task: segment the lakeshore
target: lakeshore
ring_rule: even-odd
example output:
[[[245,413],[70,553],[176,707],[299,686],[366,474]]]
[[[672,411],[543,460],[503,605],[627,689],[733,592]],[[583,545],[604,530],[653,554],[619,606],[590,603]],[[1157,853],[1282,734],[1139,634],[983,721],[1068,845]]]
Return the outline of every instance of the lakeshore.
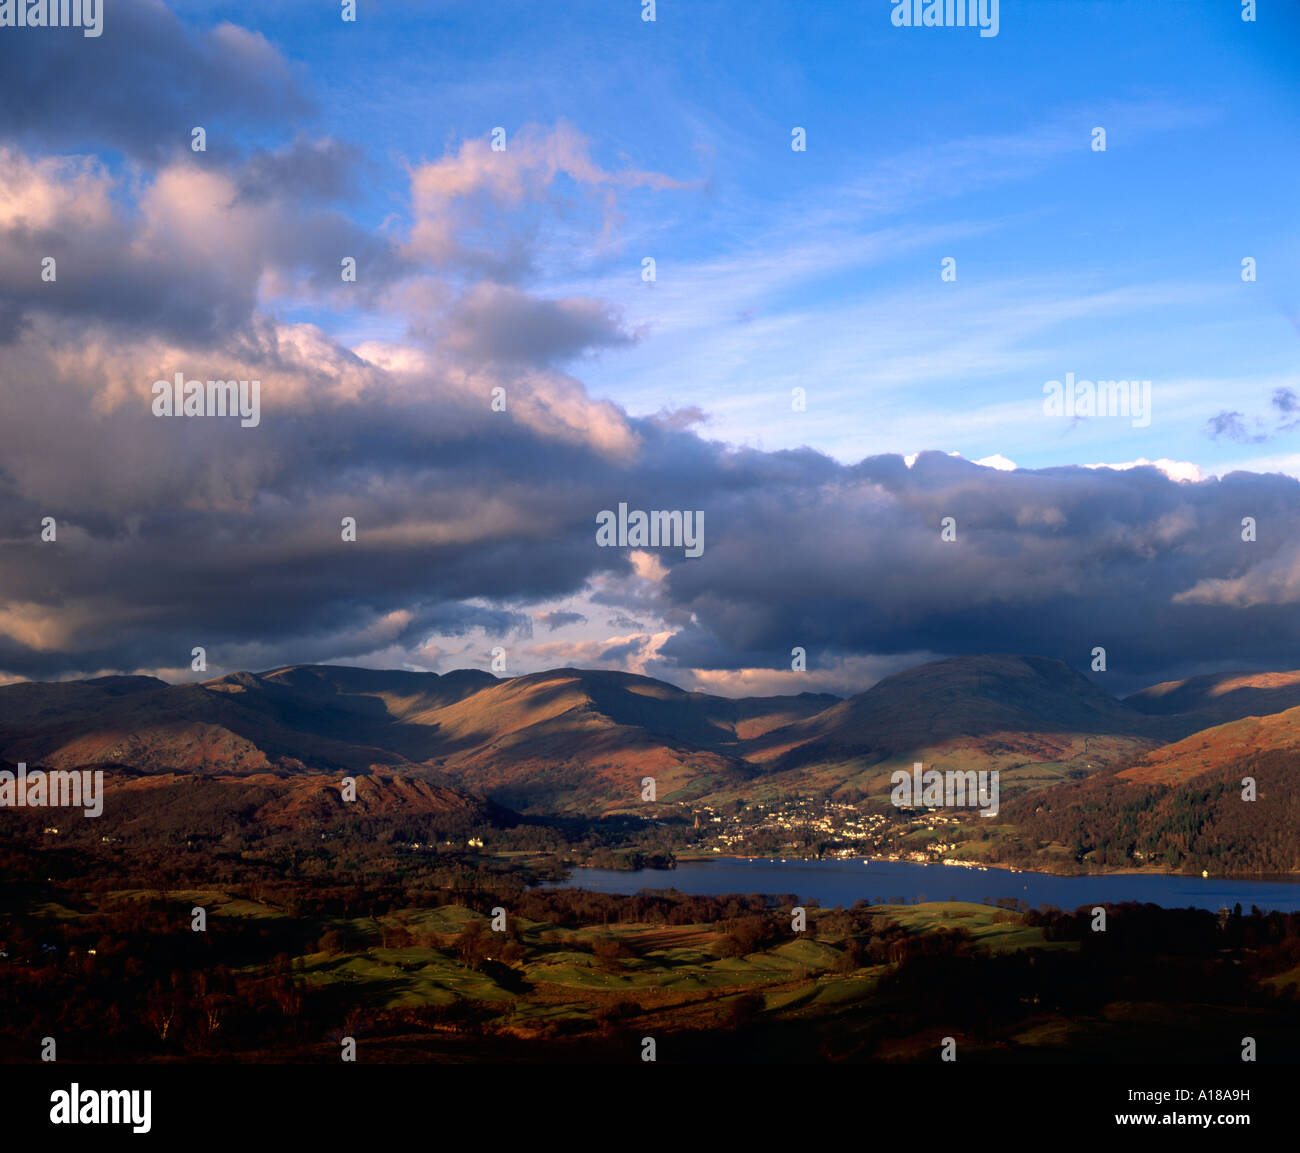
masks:
[[[1235,907],[1290,911],[1300,910],[1300,879],[1293,877],[1226,878],[1137,871],[1063,875],[1012,868],[958,866],[876,858],[791,859],[717,856],[704,859],[679,859],[675,869],[620,870],[575,867],[566,879],[543,882],[542,888],[577,887],[599,892],[633,894],[645,889],[672,889],[695,896],[740,893],[790,894],[824,906],[851,905],[860,900],[881,904],[955,900],[1072,909],[1092,904],[1149,903],[1168,908],[1194,907],[1217,911]]]

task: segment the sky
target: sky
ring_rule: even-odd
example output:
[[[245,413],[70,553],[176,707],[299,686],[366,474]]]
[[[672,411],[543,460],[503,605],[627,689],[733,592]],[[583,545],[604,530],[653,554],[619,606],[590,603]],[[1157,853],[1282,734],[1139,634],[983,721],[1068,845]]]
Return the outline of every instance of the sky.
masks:
[[[1065,659],[1117,693],[1196,672],[1292,667],[1300,626],[1300,249],[1297,239],[1300,8],[1267,0],[1244,22],[1240,0],[1001,0],[997,36],[957,27],[895,27],[890,0],[659,0],[649,22],[640,0],[360,2],[352,22],[332,3],[219,4],[108,0],[99,38],[71,29],[0,29],[0,678],[47,679],[141,671],[181,680],[307,661],[517,673],[568,665],[624,669],[723,694],[862,690],[887,673],[945,655],[1011,650]],[[260,422],[154,415],[152,385],[175,375],[260,380]],[[704,551],[597,544],[596,516],[619,507],[703,512]],[[1138,411],[1047,410],[1044,389],[1065,380],[1122,381]]]

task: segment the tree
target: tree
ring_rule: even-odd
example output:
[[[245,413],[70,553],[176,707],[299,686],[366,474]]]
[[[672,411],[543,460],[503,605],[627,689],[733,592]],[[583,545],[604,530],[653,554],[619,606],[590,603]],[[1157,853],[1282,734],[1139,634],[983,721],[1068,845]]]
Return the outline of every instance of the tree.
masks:
[[[483,927],[481,922],[476,919],[467,922],[455,941],[454,947],[461,962],[471,969],[479,969],[487,955],[488,947],[483,935]]]
[[[747,1024],[760,1014],[765,1008],[765,1001],[762,995],[754,993],[746,993],[732,999],[727,1006],[728,1021],[733,1028],[739,1028]]]

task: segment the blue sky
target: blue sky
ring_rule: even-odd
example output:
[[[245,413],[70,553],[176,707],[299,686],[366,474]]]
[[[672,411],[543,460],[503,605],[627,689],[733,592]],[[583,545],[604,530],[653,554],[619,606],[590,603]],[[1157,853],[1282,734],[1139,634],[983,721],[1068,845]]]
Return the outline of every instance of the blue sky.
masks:
[[[580,368],[586,384],[638,414],[695,405],[706,412],[705,435],[771,449],[808,444],[847,462],[872,452],[941,449],[977,459],[999,454],[1027,467],[1169,458],[1215,472],[1256,464],[1296,471],[1295,436],[1274,435],[1269,402],[1276,389],[1295,385],[1300,319],[1296,217],[1300,172],[1294,142],[1300,99],[1293,71],[1300,9],[1266,1],[1253,24],[1228,0],[1177,4],[1138,2],[1003,2],[995,39],[964,29],[897,29],[887,0],[797,4],[668,0],[646,24],[636,2],[366,4],[354,25],[325,19],[319,5],[181,5],[197,21],[233,20],[259,30],[304,68],[319,114],[302,127],[361,144],[374,169],[349,211],[370,226],[405,210],[405,168],[491,131],[568,120],[591,141],[594,157],[670,174],[697,187],[628,197],[617,238],[600,248],[557,246],[532,287],[541,292],[592,292],[617,303],[645,336],[634,349],[603,354]],[[1116,419],[1045,426],[1041,386],[1064,376],[1152,380],[1153,420],[1147,429]],[[1223,411],[1239,411],[1253,444],[1210,434],[1208,421]],[[354,337],[386,330],[384,317],[329,318]],[[809,389],[807,413],[789,412],[793,383]],[[1258,283],[1241,283],[1242,257],[1258,260]],[[807,128],[808,152],[791,152],[790,129]],[[641,283],[640,260],[655,257],[658,281]],[[940,283],[940,261],[957,260],[957,282]],[[1091,129],[1107,129],[1107,152],[1091,150]]]

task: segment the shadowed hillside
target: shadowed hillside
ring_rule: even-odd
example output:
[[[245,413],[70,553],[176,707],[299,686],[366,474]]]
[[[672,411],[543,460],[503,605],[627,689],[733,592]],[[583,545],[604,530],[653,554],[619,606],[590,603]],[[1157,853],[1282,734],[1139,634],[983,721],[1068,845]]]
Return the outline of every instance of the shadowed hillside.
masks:
[[[767,734],[745,746],[748,757],[795,786],[824,788],[851,779],[871,793],[886,793],[889,773],[918,760],[938,768],[994,769],[1014,775],[1007,783],[1014,788],[1031,787],[1072,770],[1081,773],[1126,760],[1188,730],[1193,723],[1178,718],[1148,717],[1126,706],[1063,662],[1030,656],[969,656],[930,663],[886,678],[868,691],[837,704],[813,717]]]
[[[1148,715],[1196,714],[1206,726],[1249,716],[1264,716],[1300,706],[1300,671],[1282,672],[1212,674],[1150,686],[1126,698],[1125,703]]]
[[[1256,677],[1247,686],[1230,677],[1138,695],[1146,710],[1115,698],[1065,663],[1035,656],[963,656],[908,669],[845,701],[825,694],[733,699],[683,690],[652,678],[619,672],[567,668],[503,679],[475,669],[439,674],[329,666],[291,666],[260,674],[241,672],[199,683],[171,685],[150,677],[114,677],[55,684],[22,683],[0,688],[0,756],[46,767],[117,766],[145,774],[230,776],[384,772],[466,790],[527,812],[596,813],[639,806],[642,777],[654,777],[659,800],[736,799],[767,793],[887,793],[889,772],[918,760],[932,767],[1001,770],[1008,796],[1146,757],[1157,766],[1163,746],[1204,728],[1206,711],[1170,712],[1172,706],[1213,700],[1219,710],[1286,698],[1290,673]],[[1191,766],[1207,741],[1210,764],[1252,747],[1293,749],[1291,721],[1191,737],[1170,755]]]

